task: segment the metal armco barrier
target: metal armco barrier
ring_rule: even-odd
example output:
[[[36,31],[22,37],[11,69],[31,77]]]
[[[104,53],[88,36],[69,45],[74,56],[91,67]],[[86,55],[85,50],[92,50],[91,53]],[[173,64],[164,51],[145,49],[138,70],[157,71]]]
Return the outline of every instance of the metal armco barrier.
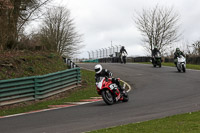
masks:
[[[13,79],[7,80],[0,80],[0,106],[6,105],[23,102],[33,100],[38,100],[57,94],[76,87],[80,86],[81,80],[80,67],[70,69],[40,76],[36,76],[20,78]]]
[[[73,68],[79,67],[77,65],[69,59],[66,59],[66,65],[67,63],[68,67]]]

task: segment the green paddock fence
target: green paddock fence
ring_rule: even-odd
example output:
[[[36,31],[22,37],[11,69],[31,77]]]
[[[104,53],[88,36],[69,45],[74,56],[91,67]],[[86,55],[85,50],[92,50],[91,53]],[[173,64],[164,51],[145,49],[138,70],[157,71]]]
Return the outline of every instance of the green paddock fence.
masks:
[[[0,106],[2,106],[17,103],[34,100],[38,100],[43,99],[56,94],[63,92],[67,90],[72,89],[81,85],[81,79],[80,68],[79,67],[66,70],[40,76],[35,76],[20,78],[5,80],[0,80]]]

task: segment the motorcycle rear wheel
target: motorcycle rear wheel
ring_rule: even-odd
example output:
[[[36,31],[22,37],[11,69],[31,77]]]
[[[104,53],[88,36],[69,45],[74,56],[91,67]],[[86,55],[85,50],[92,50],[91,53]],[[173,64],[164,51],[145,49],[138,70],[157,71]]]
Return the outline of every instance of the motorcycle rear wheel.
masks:
[[[109,90],[103,90],[101,94],[103,99],[106,104],[111,105],[115,102],[114,101],[113,96]]]

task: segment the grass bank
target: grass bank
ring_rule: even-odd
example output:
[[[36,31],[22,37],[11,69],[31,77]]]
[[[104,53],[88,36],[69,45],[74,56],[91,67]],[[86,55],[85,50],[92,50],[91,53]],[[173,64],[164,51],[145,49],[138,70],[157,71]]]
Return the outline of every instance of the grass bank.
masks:
[[[59,71],[67,69],[67,67],[64,63],[62,58],[56,53],[50,52],[34,51],[7,51],[9,52],[0,53],[0,80],[16,78],[29,76],[42,75]]]
[[[90,132],[88,133],[199,133],[200,131],[200,112],[193,112],[195,113],[190,113],[172,116],[161,119],[153,120],[139,123],[124,125],[119,126],[111,128],[108,128]]]
[[[90,71],[85,70],[81,70],[82,86],[79,88],[70,92],[67,92],[62,94],[58,96],[53,97],[44,101],[36,102],[30,102],[32,103],[26,102],[21,104],[15,107],[16,106],[14,106],[10,108],[0,108],[0,116],[3,116],[15,114],[32,111],[44,109],[47,109],[49,105],[55,105],[66,104],[66,102],[74,102],[79,101],[82,99],[89,99],[87,98],[98,96],[98,94],[96,93],[94,77],[95,73]]]

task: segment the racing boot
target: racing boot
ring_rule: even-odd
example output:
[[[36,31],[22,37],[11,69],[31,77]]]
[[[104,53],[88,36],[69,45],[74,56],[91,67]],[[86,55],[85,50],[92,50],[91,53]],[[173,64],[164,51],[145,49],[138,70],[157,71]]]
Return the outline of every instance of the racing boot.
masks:
[[[118,87],[119,87],[119,91],[123,94],[125,93],[125,83],[123,87],[119,84]]]

